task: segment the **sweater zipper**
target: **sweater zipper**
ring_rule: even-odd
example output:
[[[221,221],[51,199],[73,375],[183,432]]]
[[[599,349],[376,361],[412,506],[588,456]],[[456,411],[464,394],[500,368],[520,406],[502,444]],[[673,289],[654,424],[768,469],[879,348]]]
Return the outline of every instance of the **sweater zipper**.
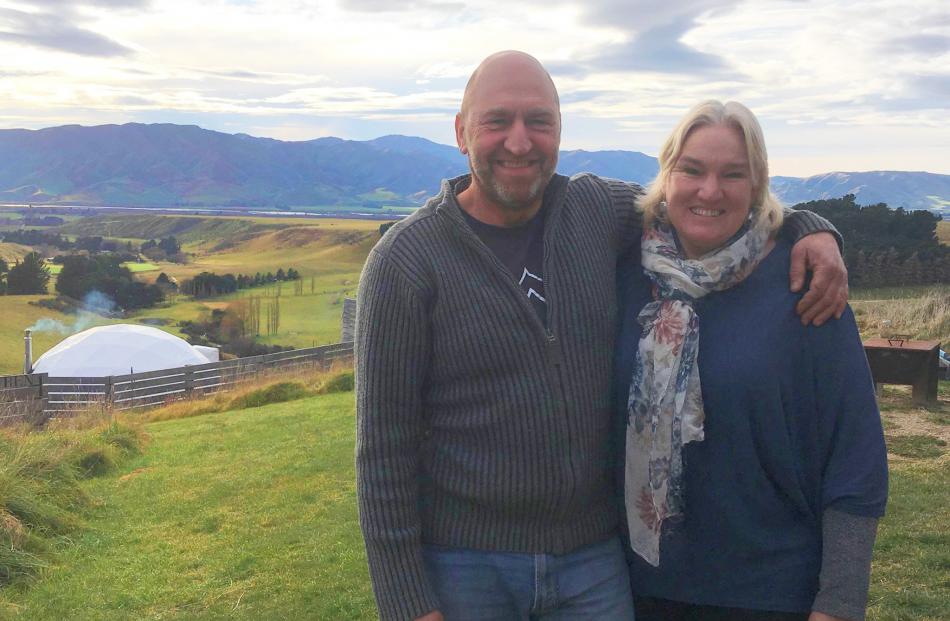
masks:
[[[439,209],[438,213],[451,220],[460,238],[474,249],[493,266],[495,273],[505,282],[505,286],[515,293],[523,310],[530,316],[530,320],[535,327],[536,331],[543,335],[546,340],[549,331],[539,317],[529,300],[513,277],[508,269],[494,253],[479,239],[475,233],[468,230],[449,213]],[[545,282],[545,292],[547,297],[547,282]]]
[[[566,476],[567,494],[563,510],[572,505],[577,486],[577,466],[574,459],[573,446],[573,434],[569,426],[563,375],[563,353],[561,342],[553,328],[556,324],[557,314],[554,302],[557,298],[555,283],[557,277],[553,268],[549,238],[553,237],[559,213],[551,213],[544,229],[542,262],[545,293],[547,300],[547,326],[545,326],[546,348],[549,366],[551,372],[556,414],[554,423],[562,427],[562,435],[564,439],[569,468]]]
[[[556,311],[553,302],[553,282],[555,278],[551,266],[549,238],[553,236],[556,220],[559,214],[555,212],[548,214],[549,221],[545,225],[543,237],[543,252],[542,263],[544,271],[545,295],[547,299],[547,326],[542,322],[530,301],[502,262],[464,223],[461,216],[456,217],[440,208],[437,213],[451,220],[459,237],[471,246],[494,267],[497,275],[503,277],[509,288],[515,292],[524,311],[530,315],[530,320],[544,338],[544,349],[550,372],[556,414],[552,423],[562,427],[561,435],[565,438],[569,469],[566,483],[569,488],[567,498],[563,508],[570,506],[576,493],[577,470],[572,449],[572,437],[566,414],[566,402],[562,374],[563,354],[560,342],[553,328]]]

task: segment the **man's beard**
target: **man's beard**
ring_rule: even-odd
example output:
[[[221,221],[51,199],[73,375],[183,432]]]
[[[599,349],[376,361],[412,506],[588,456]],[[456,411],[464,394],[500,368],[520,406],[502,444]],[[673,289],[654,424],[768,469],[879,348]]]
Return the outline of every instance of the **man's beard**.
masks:
[[[512,211],[524,211],[530,209],[542,197],[547,185],[554,173],[553,166],[549,169],[542,165],[538,176],[527,187],[526,192],[521,188],[525,186],[513,187],[507,187],[496,178],[493,172],[491,163],[476,161],[470,154],[469,161],[473,179],[479,183],[479,188],[494,202]]]

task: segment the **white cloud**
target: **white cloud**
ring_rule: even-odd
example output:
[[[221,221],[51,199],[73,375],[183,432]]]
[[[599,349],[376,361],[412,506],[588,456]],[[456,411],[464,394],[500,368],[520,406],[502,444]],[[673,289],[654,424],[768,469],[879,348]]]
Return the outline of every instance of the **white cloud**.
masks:
[[[340,137],[368,137],[365,132],[418,134],[444,142],[452,142],[451,120],[469,73],[484,56],[499,49],[516,48],[534,53],[549,67],[562,94],[565,148],[631,148],[652,153],[679,116],[696,101],[711,97],[744,101],[760,116],[767,130],[772,158],[792,175],[829,169],[917,168],[950,173],[950,135],[947,91],[950,80],[950,15],[938,0],[914,0],[899,6],[890,1],[695,0],[658,6],[644,0],[582,3],[578,0],[462,3],[434,0],[415,0],[383,12],[372,10],[377,0],[255,0],[164,0],[155,3],[144,0],[0,0],[1,30],[0,57],[18,59],[0,72],[0,127],[135,120],[193,122],[226,131],[299,138],[349,131]],[[49,15],[57,11],[63,16],[55,25],[95,34],[92,48],[40,45],[21,14]]]

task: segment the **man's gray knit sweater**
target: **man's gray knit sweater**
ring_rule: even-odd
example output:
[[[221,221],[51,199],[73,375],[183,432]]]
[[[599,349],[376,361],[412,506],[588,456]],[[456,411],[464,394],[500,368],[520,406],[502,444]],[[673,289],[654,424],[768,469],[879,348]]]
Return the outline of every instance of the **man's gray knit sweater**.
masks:
[[[555,175],[547,193],[543,264],[548,320],[545,326],[508,270],[466,224],[455,196],[470,181],[467,176],[443,182],[441,193],[410,217],[392,227],[369,255],[359,286],[356,341],[358,502],[373,585],[381,619],[412,619],[440,607],[424,567],[421,543],[497,551],[562,554],[613,536],[619,518],[610,477],[610,387],[616,314],[615,268],[618,257],[638,244],[641,220],[633,206],[640,187],[585,174],[571,179]],[[782,231],[794,239],[829,226],[812,214],[797,214]]]

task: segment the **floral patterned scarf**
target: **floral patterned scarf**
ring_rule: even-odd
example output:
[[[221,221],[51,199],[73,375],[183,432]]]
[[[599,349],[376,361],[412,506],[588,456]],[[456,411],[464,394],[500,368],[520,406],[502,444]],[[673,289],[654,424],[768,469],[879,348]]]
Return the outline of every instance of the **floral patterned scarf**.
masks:
[[[694,301],[710,292],[728,289],[746,278],[764,256],[770,233],[764,218],[753,219],[722,247],[696,260],[686,259],[678,248],[674,231],[666,221],[664,204],[654,225],[644,230],[642,242],[642,267],[654,284],[653,301],[644,307],[638,317],[642,330],[628,398],[628,419],[626,435],[625,498],[632,549],[654,567],[659,564],[659,545],[662,523],[665,518],[682,513],[684,504],[682,447],[686,443],[703,440],[704,411],[697,360],[699,348],[699,319],[694,309]]]

